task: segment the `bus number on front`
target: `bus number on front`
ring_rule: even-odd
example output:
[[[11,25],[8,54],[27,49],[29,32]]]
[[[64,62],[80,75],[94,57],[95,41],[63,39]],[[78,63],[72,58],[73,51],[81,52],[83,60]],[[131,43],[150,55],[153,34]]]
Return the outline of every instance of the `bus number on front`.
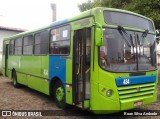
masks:
[[[124,79],[123,82],[124,85],[130,84],[130,80],[128,79]]]

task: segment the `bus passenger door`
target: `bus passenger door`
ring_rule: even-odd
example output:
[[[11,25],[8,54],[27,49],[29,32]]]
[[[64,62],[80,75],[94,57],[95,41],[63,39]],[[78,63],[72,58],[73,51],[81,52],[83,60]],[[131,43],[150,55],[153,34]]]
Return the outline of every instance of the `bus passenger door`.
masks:
[[[74,104],[83,108],[84,109],[89,107],[90,93],[90,67],[91,45],[91,28],[85,28],[87,29],[82,29],[74,31],[73,51],[73,82],[72,80],[73,86],[73,100]]]
[[[6,44],[5,46],[4,44],[5,50],[5,61],[4,59],[5,63],[4,62],[5,65],[5,74],[4,72],[5,76],[8,76],[8,44]]]

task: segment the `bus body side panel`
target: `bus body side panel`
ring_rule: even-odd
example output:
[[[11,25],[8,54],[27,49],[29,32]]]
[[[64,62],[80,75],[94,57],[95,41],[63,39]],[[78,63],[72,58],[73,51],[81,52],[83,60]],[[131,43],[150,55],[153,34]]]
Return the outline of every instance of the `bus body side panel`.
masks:
[[[50,85],[49,78],[49,72],[48,74],[49,66],[49,56],[48,55],[46,56],[41,56],[41,65],[42,73],[41,71],[42,75],[44,84],[43,83],[44,88],[43,86],[43,92],[48,95],[50,94],[50,89],[49,91],[50,86],[49,83]]]
[[[20,69],[17,69],[16,67],[17,74],[17,78],[19,83],[23,84],[31,88],[46,94],[49,95],[49,84],[47,78],[48,80],[48,56],[22,56],[21,58],[21,62]]]
[[[8,60],[8,70],[9,68],[8,72],[8,76],[11,80],[12,78],[12,69],[17,67],[15,61],[15,56],[11,55],[9,55]]]
[[[67,58],[66,61],[66,103],[68,104],[72,104],[72,97],[73,99],[72,94],[72,60],[71,56]]]
[[[47,82],[46,78],[42,78],[45,76],[43,76],[44,70],[42,66],[42,63],[46,62],[45,61],[44,59],[48,59],[47,58],[46,56],[24,56],[23,63],[22,68],[23,66],[23,72],[27,73],[26,74],[26,85],[29,87],[44,93],[47,94],[49,94],[49,89],[48,80]],[[47,75],[47,71],[46,74],[44,75]],[[32,63],[32,67],[31,65]],[[42,60],[43,58],[43,61]]]
[[[28,87],[29,87],[36,90],[41,92],[47,95],[49,95],[49,84],[47,79],[44,79],[40,77],[30,76],[32,75],[27,75],[28,83]]]
[[[49,56],[49,79],[57,78],[60,79],[60,80],[64,86],[65,88],[66,78],[66,56]]]

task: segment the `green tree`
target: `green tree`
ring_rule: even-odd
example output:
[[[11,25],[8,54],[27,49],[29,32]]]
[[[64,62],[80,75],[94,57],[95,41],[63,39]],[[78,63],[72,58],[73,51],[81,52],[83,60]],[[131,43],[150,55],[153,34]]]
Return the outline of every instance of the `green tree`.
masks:
[[[81,12],[91,9],[95,7],[107,7],[118,8],[122,8],[126,5],[132,1],[133,0],[91,0],[93,1],[89,0],[86,2],[78,5],[79,9]]]
[[[91,0],[88,0],[87,2],[80,4],[78,4],[78,7],[81,12],[91,9],[97,7],[102,7],[102,3],[101,0],[94,0],[92,3]]]
[[[153,19],[154,23],[155,23],[155,27],[158,29],[160,29],[160,0],[132,0],[132,2],[126,5],[123,9],[124,9],[138,13],[150,18]]]
[[[101,7],[99,6],[103,7],[116,8],[123,9],[138,13],[139,14],[143,15],[152,19],[153,19],[154,23],[155,23],[155,27],[158,29],[160,29],[160,0],[93,0],[89,0],[88,2],[80,4],[78,6],[80,10],[81,11],[85,11],[95,7]]]

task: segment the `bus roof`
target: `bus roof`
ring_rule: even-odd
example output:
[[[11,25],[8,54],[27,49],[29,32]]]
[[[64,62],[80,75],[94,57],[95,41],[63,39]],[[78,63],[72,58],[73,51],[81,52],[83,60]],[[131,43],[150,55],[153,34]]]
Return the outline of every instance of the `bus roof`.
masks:
[[[153,22],[152,20],[146,17],[136,13],[124,10],[112,8],[98,7],[91,9],[83,12],[76,16],[72,17],[71,18],[58,21],[53,22],[50,24],[44,27],[39,28],[34,30],[31,30],[17,34],[6,38],[3,40],[8,40],[23,36],[27,36],[26,35],[34,33],[40,31],[47,29],[53,27],[51,28],[61,25],[66,24],[73,21],[83,18],[90,16],[91,16],[95,15],[95,11],[100,10],[104,11],[105,10],[112,11],[123,12],[131,14],[142,17],[149,20]]]

